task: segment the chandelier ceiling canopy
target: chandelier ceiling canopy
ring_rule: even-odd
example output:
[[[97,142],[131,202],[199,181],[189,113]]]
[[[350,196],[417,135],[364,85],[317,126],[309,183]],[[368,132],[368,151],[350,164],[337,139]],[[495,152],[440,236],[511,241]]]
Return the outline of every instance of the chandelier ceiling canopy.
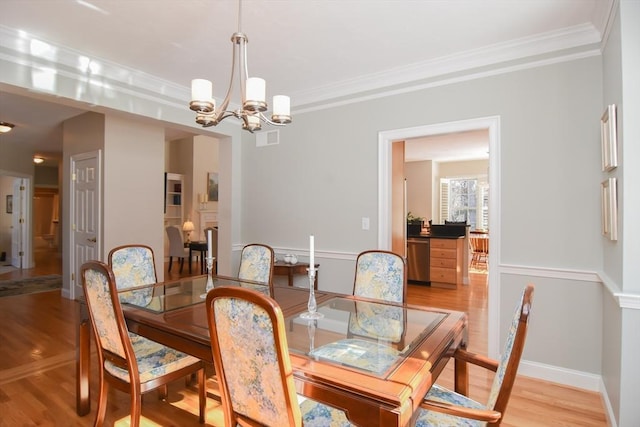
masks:
[[[239,0],[238,9],[238,31],[230,36],[233,44],[233,53],[230,83],[225,97],[221,105],[217,106],[213,96],[213,85],[211,81],[204,79],[192,79],[190,109],[196,112],[196,122],[204,127],[215,126],[227,117],[233,116],[241,120],[243,128],[251,133],[261,129],[262,122],[277,126],[282,126],[291,122],[289,97],[284,95],[277,95],[273,97],[273,112],[270,119],[265,114],[268,108],[266,101],[266,81],[257,77],[249,77],[247,58],[247,50],[248,38],[241,30],[241,16],[242,0]],[[239,82],[241,101],[239,109],[234,110],[228,109],[236,81],[236,71]]]

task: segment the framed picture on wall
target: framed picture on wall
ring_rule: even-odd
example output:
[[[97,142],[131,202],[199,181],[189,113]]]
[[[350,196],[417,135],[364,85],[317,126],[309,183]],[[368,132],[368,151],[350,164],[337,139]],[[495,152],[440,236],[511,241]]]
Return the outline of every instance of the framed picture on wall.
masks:
[[[602,221],[602,235],[613,241],[617,241],[617,183],[615,177],[611,177],[601,183],[601,201],[602,205],[601,209],[602,213],[601,215]]]
[[[617,144],[616,104],[610,104],[601,117],[601,138],[602,160],[602,170],[608,172],[618,167]]]
[[[218,181],[218,173],[210,172],[209,171],[208,176],[207,189],[208,201],[218,201],[219,182]]]
[[[7,195],[6,198],[6,213],[10,213],[9,214],[13,213],[13,195]]]

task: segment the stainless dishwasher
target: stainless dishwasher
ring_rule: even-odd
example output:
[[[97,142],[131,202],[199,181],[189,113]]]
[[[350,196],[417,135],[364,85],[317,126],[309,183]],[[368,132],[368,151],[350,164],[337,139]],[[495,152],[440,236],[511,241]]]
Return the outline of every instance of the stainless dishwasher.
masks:
[[[407,238],[407,251],[408,279],[409,282],[415,282],[426,283],[430,282],[429,274],[430,260],[430,252],[429,248],[430,242],[430,238]]]

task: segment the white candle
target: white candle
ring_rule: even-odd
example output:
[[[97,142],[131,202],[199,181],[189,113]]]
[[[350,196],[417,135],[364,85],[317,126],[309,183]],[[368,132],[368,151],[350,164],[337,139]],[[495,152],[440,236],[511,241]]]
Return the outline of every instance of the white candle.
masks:
[[[207,230],[207,252],[208,250],[207,256],[208,258],[212,258],[213,257],[212,250],[212,230],[208,229],[210,230]]]
[[[246,101],[253,101],[264,102],[266,98],[266,83],[264,79],[256,77],[251,77],[246,80]]]
[[[192,79],[192,101],[204,101],[213,103],[212,88],[212,84],[210,81],[203,79]]]
[[[290,116],[290,98],[287,96],[281,95],[277,95],[273,97],[273,115],[281,115]]]
[[[315,264],[314,259],[314,237],[312,234],[310,237],[310,249],[309,268],[312,269],[313,269]]]

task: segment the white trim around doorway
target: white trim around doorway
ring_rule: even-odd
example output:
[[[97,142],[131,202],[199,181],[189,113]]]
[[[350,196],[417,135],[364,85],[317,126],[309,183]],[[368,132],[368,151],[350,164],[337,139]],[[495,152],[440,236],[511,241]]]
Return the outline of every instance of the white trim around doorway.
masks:
[[[489,285],[488,318],[488,355],[493,358],[498,358],[500,353],[499,330],[500,285],[497,265],[498,267],[500,260],[500,123],[500,116],[487,117],[384,131],[378,132],[378,247],[382,249],[389,249],[391,245],[391,193],[390,189],[391,175],[391,146],[394,141],[426,136],[483,129],[489,130],[489,183],[491,194],[489,201],[489,225],[491,232],[491,255],[492,261],[489,265],[489,274],[488,281]]]

